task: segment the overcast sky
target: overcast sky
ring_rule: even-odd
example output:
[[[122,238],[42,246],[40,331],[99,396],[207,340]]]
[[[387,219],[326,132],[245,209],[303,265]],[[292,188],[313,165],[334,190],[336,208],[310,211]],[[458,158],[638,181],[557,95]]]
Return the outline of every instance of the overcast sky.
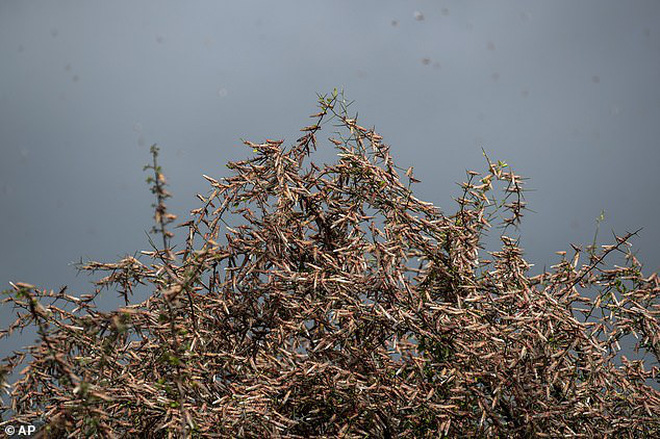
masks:
[[[363,126],[376,126],[402,167],[415,167],[418,195],[451,213],[466,169],[485,170],[481,147],[493,158],[508,162],[517,173],[529,177],[527,199],[530,209],[521,230],[526,259],[538,270],[557,262],[556,250],[570,249],[568,243],[591,243],[598,213],[606,211],[601,237],[645,227],[634,243],[648,274],[660,268],[660,202],[660,3],[656,1],[335,1],[47,1],[0,0],[0,284],[7,289],[10,281],[25,281],[51,290],[67,284],[75,294],[90,292],[89,278],[77,276],[70,262],[88,259],[110,261],[149,247],[144,232],[151,227],[152,199],[141,167],[149,161],[149,145],[159,143],[163,167],[171,185],[171,210],[184,219],[197,204],[194,194],[208,190],[202,173],[218,178],[227,175],[224,163],[250,155],[239,139],[281,138],[291,144],[316,110],[316,94],[343,88]],[[320,151],[321,159],[332,158],[331,151]],[[9,309],[0,311],[6,324]]]

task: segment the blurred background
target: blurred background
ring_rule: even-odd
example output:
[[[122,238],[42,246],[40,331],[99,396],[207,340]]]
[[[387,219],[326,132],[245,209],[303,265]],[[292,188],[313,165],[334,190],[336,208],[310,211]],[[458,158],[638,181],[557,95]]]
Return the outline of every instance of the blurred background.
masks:
[[[260,142],[268,138],[294,143],[316,109],[317,94],[343,88],[362,126],[377,128],[401,167],[414,166],[418,196],[452,214],[466,170],[486,170],[482,146],[493,160],[502,160],[528,179],[528,211],[520,230],[522,247],[534,274],[560,260],[554,251],[570,250],[569,243],[591,244],[600,211],[605,210],[599,242],[610,243],[612,229],[619,235],[644,227],[634,243],[647,274],[660,269],[660,202],[660,4],[656,1],[472,1],[277,1],[225,2],[203,1],[34,1],[2,0],[0,6],[0,284],[4,290],[11,281],[24,281],[54,290],[66,284],[76,294],[90,293],[92,277],[78,276],[72,262],[89,259],[109,262],[149,247],[145,233],[152,226],[152,198],[142,168],[150,159],[149,146],[156,142],[161,148],[161,163],[174,195],[168,206],[183,222],[208,188],[202,174],[218,178],[228,175],[224,163],[251,155],[240,138]],[[317,161],[331,161],[335,154],[329,147],[319,152]],[[3,326],[9,323],[11,309],[0,309]],[[3,342],[0,354],[13,347]]]

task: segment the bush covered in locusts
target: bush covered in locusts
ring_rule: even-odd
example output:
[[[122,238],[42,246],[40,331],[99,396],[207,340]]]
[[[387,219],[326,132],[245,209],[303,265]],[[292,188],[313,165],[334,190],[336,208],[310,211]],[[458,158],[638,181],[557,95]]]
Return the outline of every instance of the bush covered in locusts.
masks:
[[[501,162],[488,161],[486,173],[468,172],[453,216],[414,196],[412,171],[396,166],[380,136],[351,118],[342,93],[319,97],[319,111],[292,147],[271,139],[259,144],[244,141],[253,151],[252,158],[227,164],[232,176],[217,179],[206,176],[211,188],[186,222],[177,226],[186,236],[175,246],[174,215],[166,210],[166,181],[157,162],[158,150],[154,145],[149,182],[156,198],[152,250],[111,263],[87,262],[79,269],[104,273],[93,294],[74,296],[17,282],[6,292],[5,306],[13,306],[20,316],[1,333],[2,337],[31,326],[38,331],[37,344],[7,356],[0,366],[7,395],[1,425],[35,424],[41,437],[277,437],[298,438],[321,437],[660,437],[658,356],[660,348],[660,281],[656,273],[646,278],[630,249],[631,232],[600,248],[576,246],[548,271],[532,277],[516,240],[503,234],[519,223],[524,210],[523,179]],[[94,303],[104,287],[122,295],[125,305],[111,312],[99,312]],[[308,161],[320,143],[332,144],[339,156],[335,164],[318,166]],[[622,357],[619,341],[631,333],[647,363]],[[498,221],[503,228],[500,248],[487,254],[483,249],[484,234]],[[132,303],[133,289],[140,287],[152,292],[145,301]],[[625,255],[625,267],[604,265],[613,253]],[[330,138],[320,138],[322,128],[335,126]],[[17,382],[9,386],[8,375],[20,370]]]

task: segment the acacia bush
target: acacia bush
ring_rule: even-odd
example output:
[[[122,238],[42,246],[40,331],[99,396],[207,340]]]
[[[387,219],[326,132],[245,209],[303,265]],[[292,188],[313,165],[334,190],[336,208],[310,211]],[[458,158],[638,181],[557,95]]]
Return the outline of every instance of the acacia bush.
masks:
[[[204,175],[212,187],[181,227],[186,234],[177,247],[173,216],[164,205],[169,196],[154,146],[149,182],[155,195],[155,235],[160,238],[140,258],[126,257],[114,263],[87,262],[80,270],[104,273],[93,294],[76,296],[15,282],[3,302],[19,311],[17,320],[2,332],[3,338],[30,325],[38,330],[37,343],[5,357],[1,367],[9,402],[3,406],[3,424],[38,423],[43,437],[386,437],[657,437],[660,432],[658,378],[660,284],[657,273],[644,278],[639,261],[630,252],[631,232],[600,249],[574,247],[551,270],[532,277],[515,239],[503,234],[519,222],[524,211],[523,179],[501,162],[488,161],[486,173],[468,172],[455,215],[444,215],[437,207],[414,197],[412,171],[396,167],[381,136],[350,118],[346,101],[336,93],[319,97],[319,112],[294,145],[271,140],[258,144],[244,141],[253,151],[252,158],[227,164],[233,175],[218,180]],[[308,161],[319,144],[319,133],[331,121],[336,129],[328,140],[339,156],[335,164],[319,166]],[[99,311],[94,303],[105,288],[119,292],[126,305],[110,312]],[[632,333],[646,361],[625,359],[618,341]],[[488,254],[482,246],[491,224],[502,225],[501,248]],[[131,303],[134,288],[146,288],[152,293],[145,301]],[[605,266],[608,254],[624,254],[625,266]],[[9,386],[7,377],[25,363],[17,381]]]

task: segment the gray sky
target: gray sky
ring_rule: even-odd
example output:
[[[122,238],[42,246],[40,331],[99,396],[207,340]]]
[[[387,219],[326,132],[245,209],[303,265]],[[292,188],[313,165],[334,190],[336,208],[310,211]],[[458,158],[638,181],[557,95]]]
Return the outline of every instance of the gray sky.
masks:
[[[180,1],[32,1],[1,0],[0,8],[0,284],[21,280],[52,290],[66,284],[77,294],[91,289],[88,277],[78,277],[70,263],[81,258],[110,261],[148,247],[144,232],[151,227],[152,199],[141,167],[149,161],[149,145],[159,143],[162,163],[174,196],[169,205],[183,220],[197,204],[194,194],[208,190],[202,173],[218,178],[226,175],[225,161],[250,155],[239,139],[283,138],[291,144],[316,110],[316,94],[343,87],[364,126],[376,126],[401,166],[414,165],[419,196],[451,213],[465,169],[485,170],[482,146],[492,158],[507,161],[515,171],[529,178],[527,199],[530,209],[521,230],[527,260],[541,269],[558,261],[555,251],[569,249],[569,243],[590,243],[599,211],[606,210],[601,237],[645,227],[635,244],[647,273],[660,269],[659,191],[660,180],[660,4],[656,1],[373,1],[184,2]],[[331,158],[331,151],[322,151],[320,157]],[[10,313],[0,310],[5,323]]]

